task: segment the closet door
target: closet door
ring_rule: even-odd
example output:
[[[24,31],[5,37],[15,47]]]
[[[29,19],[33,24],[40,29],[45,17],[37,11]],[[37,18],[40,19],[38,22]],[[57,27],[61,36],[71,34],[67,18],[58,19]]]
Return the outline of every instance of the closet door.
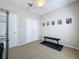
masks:
[[[33,41],[38,40],[38,21],[34,19],[30,18],[26,18],[26,42],[28,43]]]
[[[33,32],[34,40],[38,40],[38,20],[33,20]]]
[[[10,13],[9,18],[9,47],[11,47],[9,48],[14,47],[18,45],[18,15],[14,14],[15,13]]]

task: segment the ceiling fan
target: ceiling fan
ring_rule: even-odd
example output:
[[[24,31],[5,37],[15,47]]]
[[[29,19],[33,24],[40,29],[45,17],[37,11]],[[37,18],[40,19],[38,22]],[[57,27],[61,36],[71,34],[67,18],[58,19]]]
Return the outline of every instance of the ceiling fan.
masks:
[[[28,4],[31,8],[33,5],[37,7],[43,7],[45,4],[46,0],[32,0],[32,3],[28,3]]]

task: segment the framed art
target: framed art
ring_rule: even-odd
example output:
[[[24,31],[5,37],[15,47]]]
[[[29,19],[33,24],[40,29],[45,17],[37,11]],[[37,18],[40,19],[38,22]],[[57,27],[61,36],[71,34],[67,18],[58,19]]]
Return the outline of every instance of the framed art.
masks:
[[[51,21],[51,25],[55,25],[55,21]]]
[[[45,23],[41,24],[44,26],[45,26]]]
[[[61,25],[62,24],[62,20],[58,20],[58,24]]]
[[[72,18],[67,18],[66,20],[66,24],[71,24],[72,22]]]

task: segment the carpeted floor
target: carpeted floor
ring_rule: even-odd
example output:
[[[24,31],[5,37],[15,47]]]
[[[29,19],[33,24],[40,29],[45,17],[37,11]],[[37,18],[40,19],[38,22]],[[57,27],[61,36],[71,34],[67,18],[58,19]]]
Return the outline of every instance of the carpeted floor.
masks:
[[[79,51],[77,50],[72,49],[70,48],[64,47],[62,51],[60,52],[56,50],[52,49],[41,44],[40,45],[40,41],[35,41],[37,42],[34,42],[21,46],[15,48],[11,48],[9,51],[9,59],[79,59]]]

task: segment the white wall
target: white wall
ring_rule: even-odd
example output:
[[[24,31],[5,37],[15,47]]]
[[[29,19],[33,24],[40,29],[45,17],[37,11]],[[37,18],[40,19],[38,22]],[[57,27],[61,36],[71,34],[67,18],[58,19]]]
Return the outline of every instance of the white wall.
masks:
[[[26,41],[26,37],[25,32],[26,31],[25,27],[27,27],[25,25],[26,21],[25,23],[26,19],[25,21],[26,17],[29,17],[37,19],[39,22],[39,19],[40,17],[32,12],[26,8],[26,9],[21,8],[10,3],[4,0],[1,1],[1,0],[0,1],[0,8],[1,8],[9,10],[9,11],[14,13],[18,15],[19,16],[19,20],[18,24],[19,22],[18,26],[19,38],[19,42],[17,43],[21,44],[25,42]]]
[[[48,26],[44,27],[41,28],[42,31],[41,34],[42,32],[41,36],[47,35],[48,36],[56,37],[61,38],[61,43],[67,45],[68,45],[79,48],[79,35],[78,37],[79,33],[79,25],[78,27],[79,23],[78,24],[79,20],[79,2],[75,2],[77,3],[72,3],[72,4],[57,10],[49,13],[45,15],[42,16],[42,22],[46,22],[49,21],[49,22],[53,20],[55,20],[56,21],[56,25],[52,26],[51,25],[47,27]],[[1,1],[1,0],[0,1],[0,8],[2,8],[7,9],[16,14],[18,14],[19,18],[19,22],[18,27],[19,31],[18,29],[19,35],[19,42],[17,43],[21,44],[25,42],[26,41],[26,37],[25,33],[26,29],[25,30],[25,25],[26,21],[25,23],[26,16],[28,19],[29,17],[32,18],[37,19],[41,22],[39,19],[40,19],[40,17],[36,15],[32,12],[30,11],[26,8],[26,10],[17,6],[12,5],[14,4],[9,3],[4,0]],[[69,17],[71,17],[73,20],[72,24],[67,24],[65,23],[65,19]],[[58,25],[57,22],[57,20],[58,20],[61,19],[63,20],[63,24],[62,25]],[[42,24],[41,25],[42,27]]]
[[[73,3],[64,7],[57,10],[51,12],[42,16],[42,24],[43,22],[47,23],[45,22],[50,22],[54,20],[56,23],[54,26],[51,25],[43,27],[41,23],[42,28],[41,31],[42,31],[41,34],[42,32],[41,37],[45,36],[56,37],[61,39],[61,42],[60,43],[65,45],[68,46],[79,48],[79,2],[74,2],[76,3]],[[66,18],[72,18],[72,24],[66,24],[65,20],[66,22]],[[62,20],[63,22],[63,24],[62,25],[58,25],[57,22],[57,20]]]

